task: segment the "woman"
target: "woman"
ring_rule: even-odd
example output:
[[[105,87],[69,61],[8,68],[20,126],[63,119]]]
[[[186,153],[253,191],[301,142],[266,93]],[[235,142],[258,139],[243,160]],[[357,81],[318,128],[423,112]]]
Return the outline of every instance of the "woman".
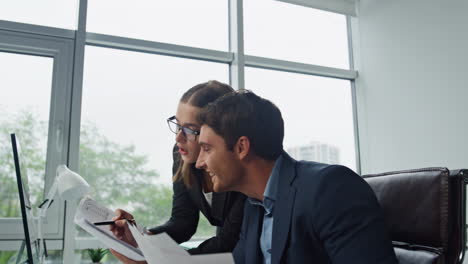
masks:
[[[178,244],[189,240],[196,231],[199,218],[199,212],[202,212],[211,224],[218,227],[216,235],[200,244],[197,248],[189,249],[190,254],[200,254],[224,252],[229,252],[233,250],[238,240],[242,221],[245,196],[236,192],[214,193],[211,179],[205,171],[194,168],[200,149],[197,141],[200,128],[197,121],[197,115],[201,108],[225,94],[234,91],[230,86],[216,81],[210,81],[195,86],[184,93],[178,105],[176,115],[167,120],[170,128],[176,135],[176,144],[174,148],[173,185],[173,205],[170,219],[163,225],[147,229],[148,234],[156,234],[165,232],[174,239]],[[135,241],[126,227],[125,220],[116,222],[112,230],[117,237],[130,243],[136,245]],[[114,220],[127,219],[133,219],[132,215],[118,208]],[[125,263],[135,263],[113,250],[113,254]]]

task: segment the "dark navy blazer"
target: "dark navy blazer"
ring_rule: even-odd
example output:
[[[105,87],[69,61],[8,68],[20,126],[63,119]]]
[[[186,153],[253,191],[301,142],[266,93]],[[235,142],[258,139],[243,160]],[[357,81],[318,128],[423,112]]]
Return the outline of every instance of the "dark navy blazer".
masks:
[[[274,218],[273,229],[271,264],[284,263],[335,263],[346,264],[357,263],[361,264],[392,263],[397,263],[390,239],[387,233],[381,209],[373,192],[366,182],[359,176],[351,170],[343,166],[322,164],[313,162],[296,161],[283,152],[277,198],[273,214]],[[236,263],[255,264],[263,262],[263,256],[260,249],[259,240],[262,228],[263,212],[261,207],[246,202],[244,208],[244,217],[239,241],[233,253]]]

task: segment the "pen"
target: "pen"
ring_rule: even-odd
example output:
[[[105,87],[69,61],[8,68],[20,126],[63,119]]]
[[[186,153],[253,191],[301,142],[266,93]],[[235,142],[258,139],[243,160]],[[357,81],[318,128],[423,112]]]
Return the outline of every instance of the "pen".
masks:
[[[94,222],[93,224],[97,226],[108,225],[114,225],[115,223],[115,221],[103,221],[99,222]],[[130,223],[134,223],[134,219],[118,219],[121,220],[126,220],[130,222]]]
[[[100,222],[94,222],[94,225],[98,226],[105,225],[114,225],[115,223],[115,221],[104,221]]]

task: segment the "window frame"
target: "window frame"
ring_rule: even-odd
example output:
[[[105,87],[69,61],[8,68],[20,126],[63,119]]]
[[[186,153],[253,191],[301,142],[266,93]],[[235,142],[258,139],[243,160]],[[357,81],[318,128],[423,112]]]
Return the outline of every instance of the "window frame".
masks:
[[[69,110],[66,106],[71,104],[68,99],[71,92],[71,82],[72,70],[70,64],[73,58],[73,40],[69,38],[70,34],[60,30],[56,30],[39,26],[4,21],[0,21],[0,52],[7,52],[17,54],[48,57],[53,59],[53,66],[50,110],[48,126],[48,133],[44,188],[44,194],[48,191],[51,186],[55,176],[55,168],[60,164],[66,164],[68,159],[69,123]],[[63,231],[60,227],[64,225],[63,213],[65,209],[63,203],[56,202],[49,208],[47,216],[44,221],[45,227],[44,232],[44,236],[49,239],[61,239],[63,236]],[[24,237],[21,218],[3,218],[0,218],[0,235],[2,239],[15,240],[20,239]],[[62,37],[53,36],[58,34],[63,35]]]

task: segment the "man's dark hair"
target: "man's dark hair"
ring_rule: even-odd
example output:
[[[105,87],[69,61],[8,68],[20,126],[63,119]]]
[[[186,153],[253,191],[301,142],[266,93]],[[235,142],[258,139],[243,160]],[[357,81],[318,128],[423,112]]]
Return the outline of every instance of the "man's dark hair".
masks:
[[[207,125],[225,140],[228,149],[232,150],[237,141],[241,136],[245,136],[249,139],[251,148],[256,155],[267,160],[276,160],[283,150],[284,124],[280,110],[270,101],[260,97],[250,91],[243,90],[226,94],[215,101],[207,105],[198,116],[200,125]]]

